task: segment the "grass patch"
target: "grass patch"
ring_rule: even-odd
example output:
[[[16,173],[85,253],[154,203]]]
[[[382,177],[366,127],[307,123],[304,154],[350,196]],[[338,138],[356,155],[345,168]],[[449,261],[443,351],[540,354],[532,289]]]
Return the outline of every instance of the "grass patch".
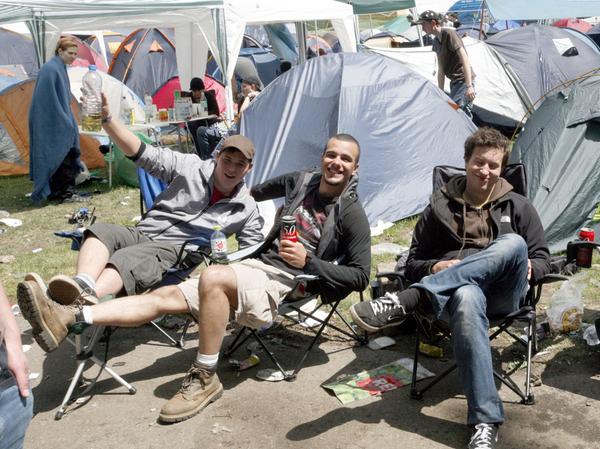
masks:
[[[70,250],[70,240],[54,236],[54,232],[73,229],[73,225],[68,224],[68,218],[79,207],[96,208],[95,214],[100,221],[129,225],[133,224],[132,219],[139,214],[139,192],[137,188],[122,186],[114,186],[111,190],[106,183],[96,181],[87,183],[77,190],[93,193],[86,202],[65,203],[61,204],[45,202],[38,206],[34,206],[26,194],[32,190],[32,184],[26,176],[0,178],[0,190],[2,194],[0,201],[0,209],[10,212],[10,217],[22,220],[23,225],[16,228],[2,227],[7,231],[0,235],[0,255],[13,255],[16,259],[10,263],[0,264],[0,277],[12,303],[16,300],[16,284],[21,281],[26,273],[32,271],[39,273],[46,280],[58,273],[74,274],[77,252]],[[37,248],[41,248],[40,252],[33,253]]]

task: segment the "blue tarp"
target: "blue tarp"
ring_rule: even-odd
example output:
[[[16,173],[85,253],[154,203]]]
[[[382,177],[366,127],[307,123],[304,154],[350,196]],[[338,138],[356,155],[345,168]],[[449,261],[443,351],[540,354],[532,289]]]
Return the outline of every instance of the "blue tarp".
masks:
[[[530,20],[547,19],[571,17],[585,17],[596,16],[600,14],[600,0],[529,0],[525,1],[521,0],[486,0],[486,4],[491,15],[497,20]]]

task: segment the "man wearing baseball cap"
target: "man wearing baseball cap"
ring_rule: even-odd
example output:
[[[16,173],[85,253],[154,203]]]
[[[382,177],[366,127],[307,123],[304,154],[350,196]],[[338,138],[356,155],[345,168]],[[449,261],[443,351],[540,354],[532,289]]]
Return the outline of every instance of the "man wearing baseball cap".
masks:
[[[433,51],[437,53],[438,65],[437,79],[439,88],[444,90],[446,76],[450,79],[450,98],[468,115],[472,118],[472,110],[475,93],[473,81],[475,76],[462,40],[454,29],[441,27],[444,20],[442,15],[431,10],[427,10],[420,14],[419,19],[411,24],[415,25],[420,24],[425,33],[433,35]]]
[[[210,247],[210,237],[216,225],[227,235],[235,235],[240,248],[251,246],[263,240],[263,220],[259,214],[257,206],[242,178],[250,171],[255,155],[254,145],[248,138],[238,135],[227,138],[215,160],[203,161],[193,154],[185,154],[145,144],[133,133],[111,116],[106,100],[103,96],[102,125],[114,143],[120,147],[126,156],[150,174],[168,185],[137,225],[129,226],[101,223],[94,224],[85,230],[74,277],[59,274],[50,279],[47,287],[39,275],[30,272],[18,286],[17,298],[25,311],[24,315],[32,325],[34,338],[46,352],[54,350],[66,335],[65,321],[70,319],[68,315],[56,315],[57,310],[65,311],[74,304],[96,305],[106,295],[134,295],[143,293],[158,284],[167,270],[175,264],[185,242],[193,242],[184,248]],[[135,312],[145,305],[151,308],[156,301],[170,292],[158,289],[155,295],[144,295],[146,302],[134,302],[129,316],[125,312],[130,302],[115,303],[109,310],[121,325],[140,321]],[[91,321],[92,312],[88,311],[87,321]]]

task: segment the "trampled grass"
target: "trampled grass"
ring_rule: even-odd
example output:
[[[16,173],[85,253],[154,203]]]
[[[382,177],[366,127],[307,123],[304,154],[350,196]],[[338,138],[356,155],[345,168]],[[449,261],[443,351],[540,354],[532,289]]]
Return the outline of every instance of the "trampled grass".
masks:
[[[72,230],[75,226],[68,223],[68,219],[74,211],[81,207],[94,208],[98,220],[114,223],[133,224],[132,218],[139,215],[139,195],[137,187],[115,186],[110,190],[107,184],[98,181],[87,183],[78,190],[92,193],[88,201],[60,204],[47,202],[35,207],[26,194],[32,191],[32,184],[25,175],[16,177],[0,177],[0,210],[8,211],[11,217],[23,221],[22,226],[13,229],[0,224],[0,229],[5,230],[0,236],[0,256],[12,255],[16,259],[9,263],[0,263],[0,277],[11,301],[15,302],[16,286],[23,278],[26,273],[32,271],[39,273],[45,280],[58,273],[74,274],[77,252],[70,250],[70,240],[54,236],[54,232],[64,230]]]

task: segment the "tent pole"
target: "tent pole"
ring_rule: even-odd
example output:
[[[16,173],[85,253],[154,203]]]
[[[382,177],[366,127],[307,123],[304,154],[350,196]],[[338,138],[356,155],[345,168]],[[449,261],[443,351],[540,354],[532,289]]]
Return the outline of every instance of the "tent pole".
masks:
[[[215,9],[213,12],[213,20],[215,23],[217,41],[217,45],[219,50],[220,61],[220,67],[223,74],[223,82],[225,87],[226,99],[226,120],[229,125],[232,125],[234,120],[234,106],[231,79],[228,75],[229,61],[227,39],[227,34],[225,16],[224,18],[225,10],[223,9]]]
[[[306,61],[306,31],[305,26],[303,22],[295,22],[296,29],[296,33],[298,42],[299,49],[299,53],[298,64],[301,64]]]
[[[420,47],[424,47],[422,32],[420,25],[416,25],[417,27],[417,31]],[[415,6],[415,8],[410,9],[411,13],[413,16],[413,17],[418,19],[418,10]]]
[[[483,31],[484,15],[485,5],[485,1],[482,1],[481,6],[481,11],[479,35],[479,40],[481,40],[483,36]]]

